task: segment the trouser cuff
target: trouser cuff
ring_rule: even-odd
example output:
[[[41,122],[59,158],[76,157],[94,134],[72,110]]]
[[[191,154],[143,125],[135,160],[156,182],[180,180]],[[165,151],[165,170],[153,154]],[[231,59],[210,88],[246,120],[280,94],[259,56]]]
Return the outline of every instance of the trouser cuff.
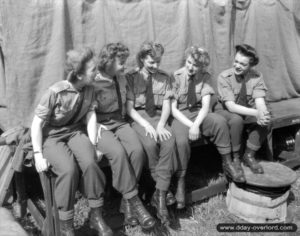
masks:
[[[123,198],[127,200],[130,199],[138,194],[138,190],[136,189],[128,193],[124,194],[123,193]]]
[[[181,178],[181,177],[185,177],[186,173],[186,170],[180,170],[176,171],[176,177]]]
[[[164,180],[159,179],[156,183],[156,189],[158,189],[164,191],[168,191],[170,183],[170,181]]]
[[[249,141],[247,141],[247,144],[246,144],[248,148],[253,149],[251,150],[258,151],[260,149],[261,145],[259,146],[253,144]]]
[[[104,203],[104,202],[103,198],[99,198],[101,199],[88,199],[89,207],[94,208],[102,207]]]
[[[241,145],[235,145],[237,146],[232,146],[232,152],[239,152],[240,150]]]
[[[230,154],[231,152],[231,147],[222,147],[218,146],[217,148],[218,152],[222,155]]]
[[[64,221],[73,219],[74,217],[74,210],[64,211],[59,210],[58,212],[59,218],[59,219]]]

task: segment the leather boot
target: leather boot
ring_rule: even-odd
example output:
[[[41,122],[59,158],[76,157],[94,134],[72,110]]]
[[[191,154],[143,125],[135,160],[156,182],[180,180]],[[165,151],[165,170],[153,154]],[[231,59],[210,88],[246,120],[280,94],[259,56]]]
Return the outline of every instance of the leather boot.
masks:
[[[74,232],[73,219],[69,219],[71,220],[60,220],[60,235],[63,236],[74,236],[75,234]]]
[[[243,157],[243,163],[250,168],[253,173],[258,174],[263,174],[264,172],[262,166],[258,163],[254,157],[256,152],[256,151],[253,150],[247,147]]]
[[[102,213],[102,207],[98,207],[96,208],[91,208],[90,215],[89,224],[90,228],[94,229],[98,232],[98,236],[113,236],[113,233],[109,226],[106,224],[103,218]]]
[[[166,196],[166,205],[168,206],[173,205],[176,201],[176,199],[171,191],[169,191],[171,190],[167,191]]]
[[[240,156],[239,152],[233,152],[233,163],[235,167],[238,172],[238,174],[242,176],[242,177],[240,178],[245,180],[244,182],[246,181],[244,173],[244,171],[241,165]]]
[[[170,219],[168,211],[166,204],[166,191],[161,191],[163,190],[156,189],[156,190],[153,195],[151,201],[152,206],[153,206],[156,208],[157,212],[157,216],[161,221],[161,223],[167,225],[170,223]]]
[[[224,154],[226,155],[222,155],[222,165],[224,173],[235,182],[237,182],[241,183],[245,182],[245,178],[240,174],[234,165],[232,161],[231,154]]]
[[[128,200],[128,201],[131,207],[131,209],[133,209],[134,214],[140,224],[142,228],[148,230],[154,227],[155,223],[155,220],[149,213],[145,208],[138,195],[137,195]]]
[[[135,215],[132,207],[128,200],[123,198],[121,201],[120,210],[120,212],[124,214],[124,223],[127,225],[135,226],[138,225],[138,221]]]
[[[177,202],[176,207],[177,209],[181,209],[185,208],[185,177],[180,177],[178,180],[177,188],[176,193],[176,198]]]

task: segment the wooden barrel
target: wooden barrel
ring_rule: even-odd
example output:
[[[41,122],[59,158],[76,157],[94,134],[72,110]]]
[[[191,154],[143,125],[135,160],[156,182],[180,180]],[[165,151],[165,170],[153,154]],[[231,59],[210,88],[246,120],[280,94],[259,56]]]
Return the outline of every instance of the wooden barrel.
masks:
[[[229,188],[227,192],[226,202],[227,206],[229,212],[251,223],[278,223],[286,221],[287,211],[287,199],[289,195],[289,190],[279,197],[273,198],[255,193],[247,191],[237,186],[233,183],[230,183]]]

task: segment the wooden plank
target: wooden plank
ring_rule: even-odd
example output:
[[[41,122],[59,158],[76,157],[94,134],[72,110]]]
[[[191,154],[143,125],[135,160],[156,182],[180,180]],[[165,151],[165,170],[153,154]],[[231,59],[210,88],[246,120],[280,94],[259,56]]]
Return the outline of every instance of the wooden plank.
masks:
[[[23,151],[22,149],[24,141],[22,140],[21,140],[13,156],[4,171],[3,176],[1,179],[0,198],[0,206],[2,205],[10,184],[15,171],[14,168],[15,166],[19,166],[21,164],[19,163],[23,161]]]
[[[41,228],[42,230],[44,223],[44,218],[41,213],[37,206],[35,204],[31,199],[28,199],[27,202],[27,207],[30,212],[34,218],[40,230]]]
[[[1,160],[0,179],[0,206],[2,206],[6,195],[9,189],[9,187],[12,177],[14,171],[11,167],[12,160],[12,154],[10,148],[7,146],[2,146],[0,147],[2,150],[2,154],[0,158]]]
[[[0,178],[2,177],[5,170],[7,166],[10,161],[11,157],[12,157],[11,150],[8,146],[0,146]]]
[[[187,203],[191,203],[203,200],[218,194],[226,191],[227,189],[227,181],[224,177],[224,179],[221,179],[220,182],[215,183],[209,186],[198,189],[191,192],[187,194],[186,199]]]

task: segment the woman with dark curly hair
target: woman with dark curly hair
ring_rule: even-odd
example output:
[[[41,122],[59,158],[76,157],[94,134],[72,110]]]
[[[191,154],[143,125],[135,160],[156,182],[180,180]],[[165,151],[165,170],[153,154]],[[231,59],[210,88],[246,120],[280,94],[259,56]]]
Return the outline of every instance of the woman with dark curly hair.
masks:
[[[91,85],[96,75],[96,66],[94,61],[93,52],[88,48],[80,50],[72,50],[67,53],[67,79],[56,83],[50,87],[41,99],[36,109],[31,128],[31,135],[34,154],[35,166],[38,172],[46,171],[51,164],[52,170],[57,176],[55,184],[55,198],[59,214],[61,235],[74,236],[73,220],[74,214],[75,193],[79,184],[80,173],[82,173],[83,193],[87,198],[91,209],[89,227],[96,229],[100,235],[112,235],[111,229],[107,226],[102,217],[103,194],[105,183],[105,177],[95,161],[95,151],[90,141],[86,135],[84,126],[82,121],[86,118],[88,130],[90,126],[94,112],[92,105],[94,89]]]
[[[264,172],[262,167],[255,158],[256,153],[266,139],[269,131],[271,120],[270,112],[268,110],[265,99],[267,88],[264,82],[262,74],[253,68],[259,63],[259,58],[255,49],[251,46],[247,44],[242,44],[235,47],[236,51],[234,60],[233,67],[222,72],[218,78],[218,88],[220,104],[216,107],[216,112],[222,115],[228,121],[233,152],[233,159],[241,171],[243,171],[241,165],[241,158],[243,163],[251,169],[251,171],[257,174],[261,174]],[[243,156],[241,156],[240,148],[242,140],[242,134],[245,125],[248,135],[246,145],[246,149]]]
[[[109,161],[112,169],[112,173],[113,185],[123,196],[120,210],[124,213],[125,219],[125,223],[133,226],[139,223],[142,228],[149,229],[154,226],[155,221],[145,208],[138,196],[137,184],[140,178],[144,163],[145,155],[143,148],[136,134],[125,119],[126,111],[127,84],[124,75],[125,64],[130,52],[127,47],[120,43],[111,43],[104,46],[100,52],[98,58],[98,74],[94,83],[96,98],[95,102],[96,114],[93,118],[99,124],[89,134],[92,141],[99,151],[101,151]]]

